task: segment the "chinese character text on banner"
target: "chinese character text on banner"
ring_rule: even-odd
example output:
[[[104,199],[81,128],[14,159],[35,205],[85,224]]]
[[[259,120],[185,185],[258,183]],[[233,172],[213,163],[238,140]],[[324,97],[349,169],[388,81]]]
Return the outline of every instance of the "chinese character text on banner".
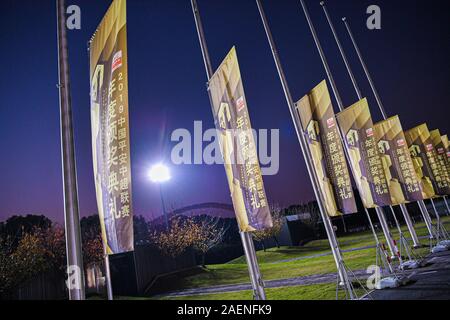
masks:
[[[246,232],[265,229],[272,226],[272,220],[266,195],[257,153],[256,143],[253,135],[238,62],[235,48],[233,47],[209,82],[209,90],[218,137],[222,153],[234,208],[240,230]]]
[[[344,152],[340,138],[332,105],[328,89],[325,79],[295,105],[301,122],[301,128],[306,136],[314,165],[314,169],[318,178],[322,195],[328,215],[332,217],[344,214],[355,213],[357,210],[349,173]]]
[[[423,124],[412,129],[405,131],[405,135],[416,172],[422,183],[423,196],[425,200],[434,197],[437,193],[439,195],[438,184],[435,178],[435,174],[440,181],[439,169],[436,163],[436,152],[430,136],[428,128],[426,124]]]
[[[103,239],[108,254],[115,254],[134,250],[131,187],[131,176],[129,138],[128,96],[127,44],[126,35],[126,0],[114,0],[90,42],[91,111],[92,140],[95,186]]]
[[[404,133],[398,116],[394,116],[386,120],[379,122],[374,125],[377,144],[380,152],[387,179],[393,205],[403,204],[401,203],[423,200],[420,182],[414,169],[414,165],[410,156]]]
[[[392,204],[388,186],[382,162],[376,142],[373,124],[368,104],[365,98],[337,114],[337,118],[345,143],[350,159],[355,180],[365,208],[373,208],[377,206],[386,206]]]

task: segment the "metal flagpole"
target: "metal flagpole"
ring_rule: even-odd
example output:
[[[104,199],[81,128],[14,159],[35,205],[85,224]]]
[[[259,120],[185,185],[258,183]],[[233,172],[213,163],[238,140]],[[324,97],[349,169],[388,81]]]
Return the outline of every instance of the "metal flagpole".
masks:
[[[430,235],[430,240],[436,238],[435,232],[434,232],[431,218],[429,214],[425,204],[424,201],[418,201],[418,205],[422,214],[426,225]]]
[[[255,300],[265,300],[266,298],[264,286],[256,256],[253,240],[251,233],[245,232],[240,232],[240,234],[247,263]],[[191,0],[192,7],[196,26],[200,44],[208,80],[209,81],[213,75],[213,71],[204,33],[198,6],[196,0]]]
[[[316,32],[315,28],[313,24],[306,6],[303,0],[300,0],[301,5],[313,37],[324,67],[328,78],[332,87],[333,92],[339,107],[340,111],[344,110],[344,106],[332,74]],[[387,224],[385,218],[384,214],[381,208],[377,207],[375,210],[377,214],[379,220],[390,251],[392,257],[397,257],[397,250],[394,242],[391,235]],[[347,151],[345,147],[344,148],[348,163],[351,163]],[[341,139],[342,143],[345,140]]]
[[[60,105],[61,139],[62,165],[64,196],[64,210],[66,243],[67,261],[68,279],[67,281],[70,300],[85,300],[85,287],[83,263],[81,249],[81,235],[78,205],[77,184],[75,155],[72,118],[69,71],[68,56],[68,48],[66,30],[65,7],[65,0],[57,0],[57,24],[58,46],[59,95]]]
[[[435,213],[436,213],[437,224],[438,240],[441,238],[448,239],[448,235],[444,226],[441,221],[441,218],[436,207],[433,199],[430,199],[431,203]]]
[[[276,47],[268,24],[267,19],[260,0],[256,0],[257,5],[271,49],[285,95],[293,121],[301,148],[301,150],[305,160],[307,168],[321,215],[325,228],[341,282],[345,287],[351,299],[354,298],[353,288],[352,288],[344,262],[329,215],[327,215],[323,205],[323,200],[319,191],[320,188],[313,169],[313,165],[305,137],[301,129],[297,124],[301,122],[297,120],[298,115],[296,111],[294,102],[292,98]]]
[[[113,294],[111,278],[110,267],[109,255],[106,252],[106,244],[104,244],[104,256],[105,270],[106,286],[107,292],[107,296],[108,300],[113,300]]]
[[[447,196],[443,196],[444,203],[446,207],[447,211],[446,215],[448,216],[450,214],[450,210],[449,206],[447,202]]]
[[[334,37],[340,52],[342,58],[344,62],[349,75],[352,81],[354,88],[359,100],[363,98],[355,77],[342,46],[330,17],[324,1],[321,1],[320,4],[322,6],[329,25]],[[414,247],[420,247],[420,243],[417,235],[411,220],[408,210],[404,204],[399,204],[409,231],[411,235],[413,242]],[[400,227],[393,208],[391,205],[390,208],[400,232],[400,236],[402,236],[401,228]],[[386,117],[383,119],[386,120]]]
[[[359,47],[356,42],[348,22],[345,16],[342,20],[346,28],[359,59],[374,95],[378,105],[381,113],[384,119],[388,119],[383,104],[370,74],[361,54]],[[424,220],[430,220],[430,217],[423,200],[419,200],[417,203],[424,218]],[[432,239],[433,235],[432,230],[429,228],[430,236]],[[425,211],[424,209],[425,206]],[[403,208],[402,211],[403,213]]]

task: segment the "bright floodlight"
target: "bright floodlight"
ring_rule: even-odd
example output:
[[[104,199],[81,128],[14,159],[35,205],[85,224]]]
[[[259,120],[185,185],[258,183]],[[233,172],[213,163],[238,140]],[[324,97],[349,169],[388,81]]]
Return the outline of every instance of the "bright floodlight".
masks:
[[[153,166],[152,166],[149,172],[149,177],[153,183],[162,183],[167,181],[171,179],[169,168],[162,164],[157,164]]]

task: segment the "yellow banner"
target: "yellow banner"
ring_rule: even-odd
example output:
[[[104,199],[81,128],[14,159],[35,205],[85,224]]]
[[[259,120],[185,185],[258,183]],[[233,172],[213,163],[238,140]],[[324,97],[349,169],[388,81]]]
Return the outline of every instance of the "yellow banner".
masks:
[[[90,42],[91,115],[93,162],[96,194],[103,240],[106,245],[107,254],[116,254],[134,250],[132,201],[131,190],[130,142],[129,136],[127,46],[126,29],[126,0],[114,0],[92,38]]]
[[[368,104],[366,99],[362,99],[336,115],[351,162],[353,175],[363,203],[366,208],[373,208],[377,206],[386,206],[392,204],[387,181],[375,137],[373,124]]]
[[[446,152],[447,166],[447,173],[449,176],[450,178],[450,146],[449,142],[448,135],[443,135],[441,136],[444,147]]]
[[[436,152],[437,166],[438,164],[441,175],[441,178],[446,180],[447,183],[441,184],[441,189],[446,189],[446,195],[448,195],[450,191],[450,181],[449,168],[450,164],[449,160],[447,156],[447,149],[440,132],[437,128],[436,130],[430,131],[430,136]],[[444,187],[446,184],[446,188]],[[439,193],[442,195],[444,194]]]
[[[210,80],[209,85],[209,90],[217,132],[225,167],[236,217],[241,231],[250,232],[257,230],[261,230],[272,227],[272,220],[267,200],[257,153],[257,149],[252,130],[236,52],[234,46]]]
[[[300,126],[307,138],[309,148],[314,164],[314,168],[320,187],[320,191],[324,200],[327,213],[331,217],[358,212],[357,211],[356,205],[344,152],[341,141],[326,81],[324,80],[296,104],[296,109],[298,113],[300,121]]]
[[[423,196],[425,200],[433,197],[437,194],[439,194],[438,185],[435,175],[441,180],[438,166],[436,164],[436,152],[434,148],[428,128],[426,123],[416,127],[405,132],[405,135],[417,174],[422,183]]]
[[[406,202],[423,200],[422,193],[420,186],[420,182],[414,169],[414,165],[410,156],[404,133],[398,116],[394,116],[384,121],[379,122],[374,125],[377,144],[379,149],[385,172],[393,205],[401,204]]]

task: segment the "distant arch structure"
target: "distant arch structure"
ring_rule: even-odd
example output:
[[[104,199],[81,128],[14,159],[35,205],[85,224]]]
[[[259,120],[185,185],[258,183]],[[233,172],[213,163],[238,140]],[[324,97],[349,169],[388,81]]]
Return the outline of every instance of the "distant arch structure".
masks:
[[[231,218],[235,217],[233,205],[229,204],[219,203],[212,202],[206,203],[196,204],[177,209],[170,213],[169,216],[183,215],[188,216],[196,216],[207,215],[215,217],[226,218]]]

